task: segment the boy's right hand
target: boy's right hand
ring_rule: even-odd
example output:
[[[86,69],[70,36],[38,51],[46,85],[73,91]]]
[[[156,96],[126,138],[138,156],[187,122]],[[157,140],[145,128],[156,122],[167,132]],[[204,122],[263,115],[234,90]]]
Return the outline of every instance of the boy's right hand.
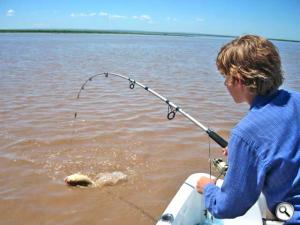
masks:
[[[222,149],[222,151],[224,156],[227,156],[228,154],[228,149],[227,148],[228,147]]]

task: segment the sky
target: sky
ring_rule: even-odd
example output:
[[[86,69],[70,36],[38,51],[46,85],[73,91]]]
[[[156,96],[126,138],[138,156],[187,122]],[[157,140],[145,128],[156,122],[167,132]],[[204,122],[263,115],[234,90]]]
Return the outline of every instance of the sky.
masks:
[[[275,38],[295,40],[300,40],[300,0],[146,0],[48,0],[0,0],[0,29],[74,29],[121,30],[197,33],[207,34],[239,36],[245,34],[255,34],[271,38]]]

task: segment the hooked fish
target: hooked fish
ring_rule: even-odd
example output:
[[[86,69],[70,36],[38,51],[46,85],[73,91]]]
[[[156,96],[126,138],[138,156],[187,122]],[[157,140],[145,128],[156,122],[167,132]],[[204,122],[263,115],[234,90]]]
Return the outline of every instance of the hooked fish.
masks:
[[[122,181],[126,181],[127,179],[127,175],[121,172],[117,171],[110,173],[99,173],[97,176],[95,181],[94,181],[89,177],[80,173],[76,173],[69,176],[68,176],[64,179],[65,183],[71,186],[86,186],[101,187],[107,185],[114,185]]]
[[[76,174],[73,174],[69,176],[65,177],[64,182],[65,180],[65,183],[71,186],[86,186],[93,185],[94,183],[88,176],[78,173],[74,173]]]

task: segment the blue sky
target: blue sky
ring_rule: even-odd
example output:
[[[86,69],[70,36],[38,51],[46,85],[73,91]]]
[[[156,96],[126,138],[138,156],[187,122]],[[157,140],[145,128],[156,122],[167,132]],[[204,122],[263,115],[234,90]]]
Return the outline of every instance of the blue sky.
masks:
[[[0,0],[0,29],[24,29],[28,28],[41,29],[65,29],[69,28],[76,29],[132,30],[151,31],[184,32],[226,35],[240,35],[248,33],[256,34],[271,38],[282,38],[296,40],[300,40],[300,0],[235,0],[138,0],[131,0],[127,1],[115,0],[6,0]]]

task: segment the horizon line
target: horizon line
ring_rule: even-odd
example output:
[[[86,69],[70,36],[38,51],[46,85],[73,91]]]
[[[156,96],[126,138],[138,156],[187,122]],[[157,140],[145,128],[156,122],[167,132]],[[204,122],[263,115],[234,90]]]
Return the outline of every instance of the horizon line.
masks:
[[[227,37],[234,38],[239,36],[237,35],[232,35],[212,34],[199,33],[181,32],[175,32],[153,31],[131,30],[108,30],[86,29],[80,29],[64,28],[66,29],[60,28],[52,28],[54,29],[46,28],[33,28],[25,29],[27,28],[23,29],[0,29],[0,33],[74,33],[107,34],[128,34],[147,35],[151,35],[172,36],[198,36],[219,37]],[[296,42],[300,42],[300,40],[287,39],[279,38],[268,38],[266,39],[278,41]]]

